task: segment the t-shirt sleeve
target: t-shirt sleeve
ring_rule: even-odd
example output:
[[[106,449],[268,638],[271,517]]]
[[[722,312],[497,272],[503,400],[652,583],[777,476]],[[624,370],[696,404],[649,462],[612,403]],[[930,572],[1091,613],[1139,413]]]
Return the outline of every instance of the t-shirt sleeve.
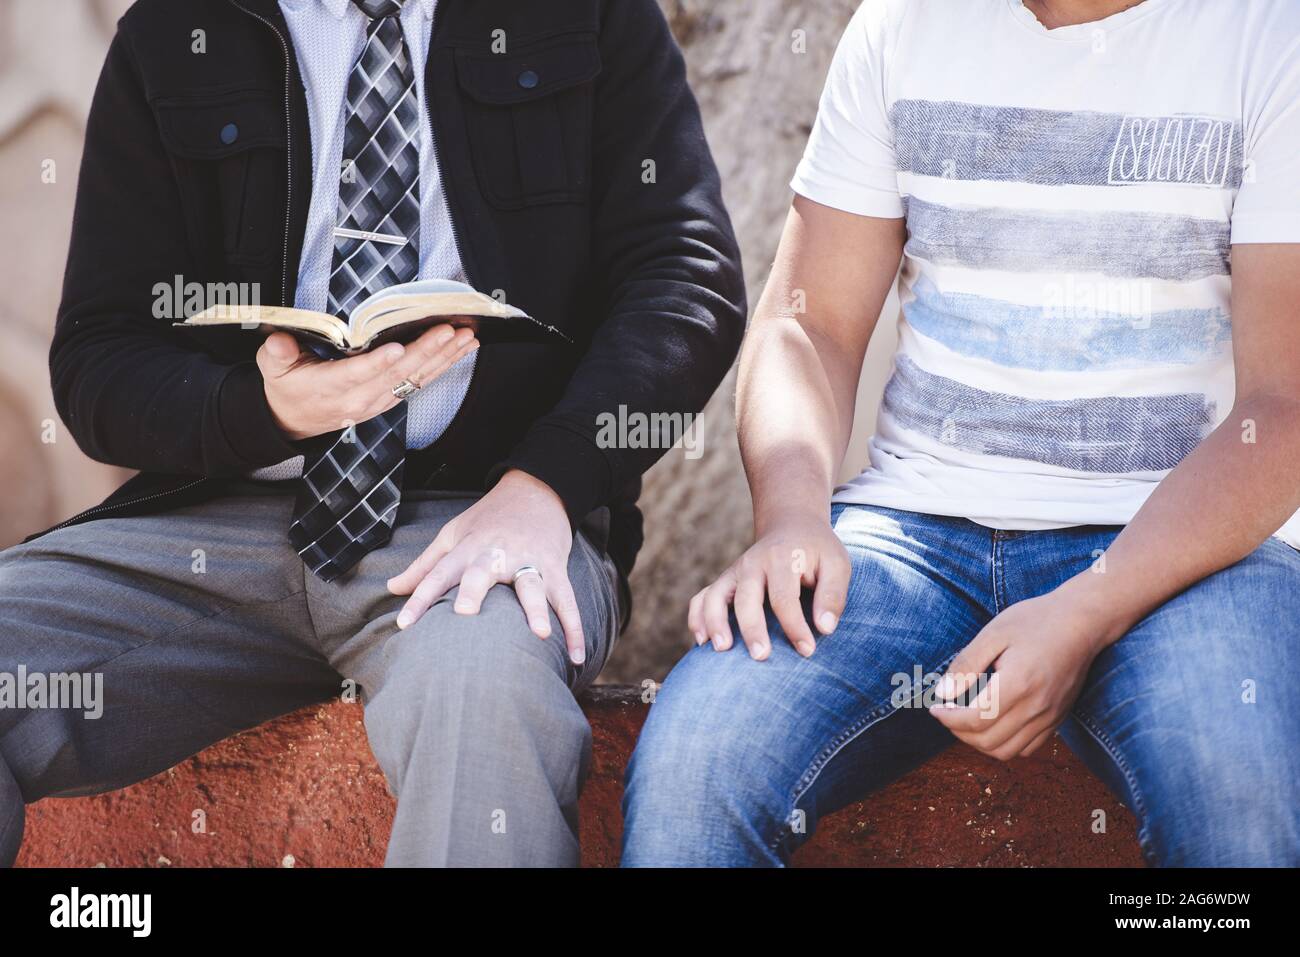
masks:
[[[1300,14],[1286,17],[1290,42],[1277,57],[1267,58],[1278,66],[1260,87],[1248,91],[1243,133],[1244,166],[1242,183],[1233,208],[1231,233],[1233,243],[1300,243]]]
[[[888,218],[901,218],[905,212],[900,195],[892,128],[886,104],[884,68],[889,29],[888,0],[865,0],[852,18],[837,47],[820,102],[816,123],[790,186],[796,193],[823,205],[860,215]]]

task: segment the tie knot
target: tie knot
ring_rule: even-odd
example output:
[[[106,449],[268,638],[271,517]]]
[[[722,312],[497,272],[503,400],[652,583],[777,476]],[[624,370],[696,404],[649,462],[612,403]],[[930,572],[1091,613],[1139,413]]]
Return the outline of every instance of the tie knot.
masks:
[[[369,18],[373,20],[394,16],[400,12],[402,4],[400,0],[353,0],[356,6]]]

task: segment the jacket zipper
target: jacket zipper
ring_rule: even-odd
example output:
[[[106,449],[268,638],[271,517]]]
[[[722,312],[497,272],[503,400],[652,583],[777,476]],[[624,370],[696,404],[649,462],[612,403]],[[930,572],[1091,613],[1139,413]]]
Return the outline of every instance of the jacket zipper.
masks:
[[[236,0],[230,2],[238,9],[262,22],[275,34],[281,45],[284,57],[284,105],[286,124],[286,154],[287,188],[282,257],[282,304],[287,307],[292,305],[288,300],[288,292],[289,238],[290,234],[293,191],[293,141],[291,115],[291,102],[292,62],[288,41],[272,21],[258,13],[244,7]]]
[[[451,230],[451,236],[458,261],[471,287],[477,288],[469,266],[463,254],[460,236],[440,151],[440,135],[434,120],[432,91],[428,88],[429,66],[435,53],[435,43],[440,17],[446,4],[446,0],[434,5],[425,70],[425,105],[426,117],[429,127],[435,165],[438,170],[445,205]],[[428,449],[432,449],[452,428],[463,415],[465,406],[463,402],[438,438]],[[479,372],[479,368],[482,356],[478,355],[475,360],[470,379],[466,386],[465,398],[467,401]],[[445,461],[426,480],[430,481],[447,469]]]
[[[81,512],[58,524],[46,530],[42,535],[50,533],[80,522],[92,516],[103,512],[112,511],[179,493],[209,480],[205,476],[175,488],[153,493],[149,495],[117,503],[100,505]]]
[[[288,43],[277,27],[265,17],[244,7],[236,0],[231,0],[232,5],[241,11],[261,21],[274,32],[281,45],[285,62],[285,90],[286,148],[287,187],[282,267],[282,303],[288,306],[288,260],[293,188],[293,151],[290,90],[291,86],[291,61]],[[47,534],[105,512],[113,511],[176,494],[196,486],[209,480],[203,477],[172,489],[117,503],[101,505],[79,513],[47,530]]]

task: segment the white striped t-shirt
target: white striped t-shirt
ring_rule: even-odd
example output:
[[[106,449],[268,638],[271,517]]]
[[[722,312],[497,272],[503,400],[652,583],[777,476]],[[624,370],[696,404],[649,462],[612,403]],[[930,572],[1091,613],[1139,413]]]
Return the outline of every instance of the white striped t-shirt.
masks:
[[[791,185],[797,193],[821,204],[861,215],[906,219],[907,240],[899,284],[902,312],[893,371],[885,387],[866,472],[835,491],[835,500],[965,517],[993,527],[1026,529],[1129,522],[1159,481],[1229,414],[1234,399],[1230,307],[1232,243],[1300,243],[1300,1],[1281,0],[1147,0],[1105,20],[1047,31],[1018,0],[867,0],[853,18],[836,53],[807,150]],[[1278,534],[1300,548],[1300,514]]]

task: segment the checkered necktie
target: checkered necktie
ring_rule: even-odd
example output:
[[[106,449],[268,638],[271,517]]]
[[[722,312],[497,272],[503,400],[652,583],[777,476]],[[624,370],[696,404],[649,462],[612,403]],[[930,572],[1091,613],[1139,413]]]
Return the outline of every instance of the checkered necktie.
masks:
[[[419,267],[419,118],[413,73],[398,18],[400,0],[352,0],[371,19],[363,50],[348,79],[344,153],[328,300],[330,313],[345,319],[354,306],[379,289],[417,278]],[[288,537],[308,568],[323,581],[331,581],[355,566],[366,553],[389,542],[399,503],[405,455],[407,409],[405,399],[389,411],[349,429],[324,435],[307,451]]]

